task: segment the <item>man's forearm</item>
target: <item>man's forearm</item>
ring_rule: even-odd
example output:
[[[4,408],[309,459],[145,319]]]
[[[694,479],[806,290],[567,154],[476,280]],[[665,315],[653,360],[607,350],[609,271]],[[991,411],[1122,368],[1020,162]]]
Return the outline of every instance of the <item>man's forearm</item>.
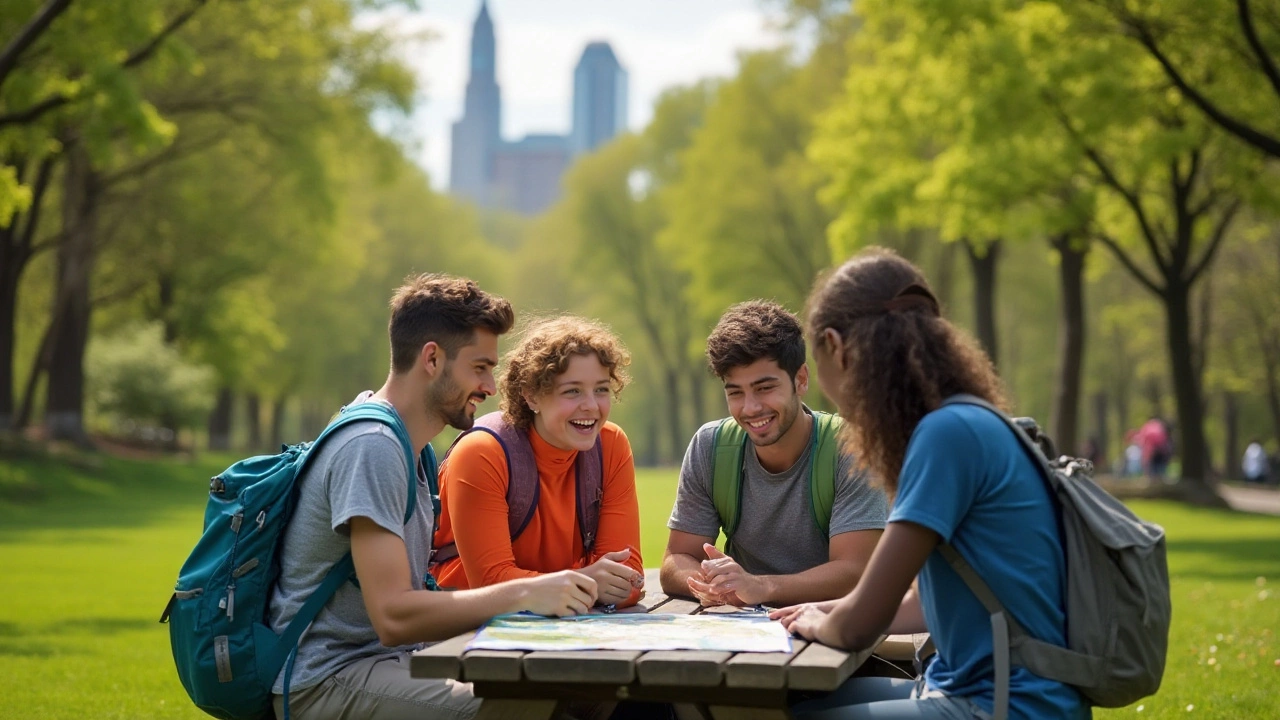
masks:
[[[515,582],[469,590],[449,591],[409,590],[390,600],[386,607],[386,617],[390,621],[385,638],[380,631],[379,636],[384,645],[392,646],[444,640],[479,626],[495,615],[523,610],[527,602],[528,592],[521,582]]]
[[[859,563],[847,560],[834,560],[802,572],[790,575],[773,575],[757,576],[765,588],[763,603],[773,606],[782,606],[810,602],[817,602],[839,598],[852,591],[860,576],[862,567]]]
[[[701,575],[701,561],[691,555],[683,553],[669,553],[664,557],[660,572],[660,582],[663,592],[669,595],[678,595],[691,596],[687,581],[691,577],[697,577]]]

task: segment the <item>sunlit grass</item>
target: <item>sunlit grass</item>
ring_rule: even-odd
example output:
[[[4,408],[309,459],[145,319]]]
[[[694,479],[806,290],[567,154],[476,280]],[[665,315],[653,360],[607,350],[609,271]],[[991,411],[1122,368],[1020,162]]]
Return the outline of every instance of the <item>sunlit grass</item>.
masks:
[[[208,477],[226,465],[228,457],[197,461],[134,462],[109,459],[77,464],[34,459],[0,461],[0,675],[7,679],[0,701],[1,718],[206,718],[190,704],[177,681],[169,652],[167,628],[156,623],[180,564],[199,533]],[[1190,715],[1220,718],[1280,717],[1280,641],[1280,519],[1189,508],[1162,502],[1134,503],[1140,514],[1164,525],[1169,532],[1174,614],[1168,669],[1161,693],[1130,708],[1096,712],[1099,717],[1183,717]],[[659,565],[667,534],[665,526],[675,494],[675,469],[641,469],[637,476],[642,520],[642,549],[647,567]]]

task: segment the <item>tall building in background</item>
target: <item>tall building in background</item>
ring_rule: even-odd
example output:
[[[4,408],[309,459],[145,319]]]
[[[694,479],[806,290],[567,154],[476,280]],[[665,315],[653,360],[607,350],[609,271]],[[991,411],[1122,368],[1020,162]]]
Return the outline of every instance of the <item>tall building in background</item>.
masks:
[[[575,69],[571,135],[531,134],[513,143],[501,139],[501,95],[495,72],[496,46],[493,23],[483,0],[472,33],[469,77],[463,117],[454,123],[452,131],[450,191],[480,205],[534,216],[554,204],[560,195],[560,179],[575,155],[593,150],[625,130],[627,113],[627,75],[607,42],[588,43]]]
[[[573,116],[571,136],[571,146],[574,153],[588,152],[611,139],[625,128],[627,115],[627,74],[618,61],[608,42],[592,42],[585,49],[575,69],[574,76]]]
[[[453,192],[481,205],[489,205],[495,155],[501,144],[501,94],[496,79],[496,45],[493,24],[484,0],[473,26],[470,59],[470,76],[467,84],[463,117],[453,124],[452,132],[450,186]]]

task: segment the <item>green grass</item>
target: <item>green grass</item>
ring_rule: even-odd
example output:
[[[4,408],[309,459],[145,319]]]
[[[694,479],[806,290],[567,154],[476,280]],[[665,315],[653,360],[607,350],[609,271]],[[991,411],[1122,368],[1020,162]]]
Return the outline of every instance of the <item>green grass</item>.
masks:
[[[92,460],[0,459],[0,676],[6,679],[0,698],[0,718],[202,718],[185,697],[173,670],[166,627],[156,623],[181,562],[198,536],[208,477],[226,465],[229,457],[196,461],[140,462],[106,458]],[[1159,694],[1142,702],[1139,717],[1186,717],[1189,704],[1195,717],[1280,717],[1280,666],[1280,519],[1189,508],[1167,503],[1134,503],[1141,515],[1164,524],[1169,533],[1175,619],[1164,686]],[[659,564],[666,537],[665,524],[675,492],[674,470],[641,470],[637,477],[643,526],[642,552],[649,567]],[[1136,707],[1097,713],[1099,717],[1135,716]]]

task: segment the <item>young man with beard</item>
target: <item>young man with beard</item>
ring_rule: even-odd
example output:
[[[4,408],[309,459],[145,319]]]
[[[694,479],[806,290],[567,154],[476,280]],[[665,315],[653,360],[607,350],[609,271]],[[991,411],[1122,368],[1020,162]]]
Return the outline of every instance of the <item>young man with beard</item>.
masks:
[[[797,318],[776,303],[758,300],[735,305],[722,316],[707,341],[707,355],[712,371],[722,380],[731,417],[706,424],[694,435],[683,461],[676,500],[669,522],[669,540],[660,575],[665,593],[694,595],[705,605],[783,605],[836,598],[852,590],[864,570],[885,524],[887,505],[883,492],[870,487],[850,456],[837,451],[827,465],[814,450],[822,443],[836,448],[838,420],[815,413],[801,403],[809,382],[802,328]],[[726,436],[743,436],[740,452],[726,451]],[[722,529],[727,537],[725,553],[713,544]],[[827,505],[811,496],[824,488],[829,490]],[[725,497],[737,499],[727,518]]]
[[[301,638],[290,678],[289,713],[299,720],[338,718],[467,718],[475,714],[480,704],[467,684],[409,678],[409,653],[422,643],[442,640],[477,626],[496,614],[523,611],[562,616],[586,612],[596,600],[596,583],[583,574],[567,571],[456,592],[434,592],[426,578],[435,519],[431,477],[436,468],[417,465],[416,510],[406,524],[409,479],[404,451],[391,427],[371,420],[342,428],[326,441],[299,481],[298,504],[284,536],[279,579],[270,601],[269,624],[281,633],[338,559],[351,552],[358,581],[342,585]],[[484,292],[471,280],[422,274],[398,289],[392,300],[389,330],[393,366],[385,383],[377,392],[363,392],[354,402],[382,402],[397,411],[417,455],[446,424],[465,430],[472,425],[477,404],[496,392],[493,371],[498,359],[497,337],[511,329],[514,317],[508,301]],[[275,715],[283,717],[284,670],[275,687]]]

